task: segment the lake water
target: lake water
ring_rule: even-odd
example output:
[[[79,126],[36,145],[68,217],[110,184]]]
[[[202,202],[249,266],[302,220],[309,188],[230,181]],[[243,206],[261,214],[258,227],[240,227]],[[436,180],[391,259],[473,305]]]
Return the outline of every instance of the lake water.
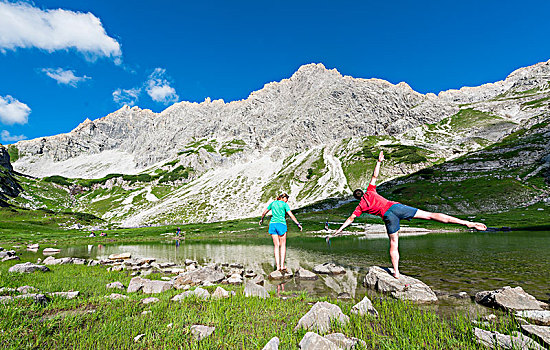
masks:
[[[479,291],[496,289],[505,286],[520,286],[540,300],[548,301],[550,294],[550,232],[540,231],[518,231],[513,232],[479,233],[433,233],[426,235],[400,238],[399,246],[401,255],[400,268],[402,273],[418,278],[427,284],[435,291],[445,295],[465,291],[472,295]],[[284,284],[285,291],[304,290],[312,294],[336,296],[344,292],[358,298],[365,292],[362,282],[368,267],[374,265],[389,266],[388,238],[370,239],[354,236],[333,238],[329,246],[322,237],[290,237],[287,244],[287,265],[294,270],[301,266],[311,270],[317,263],[332,262],[347,268],[346,275],[334,276],[323,276],[319,281],[289,281]],[[241,263],[246,267],[266,274],[273,270],[273,247],[268,234],[245,242],[204,242],[182,241],[178,246],[174,240],[163,238],[157,243],[126,245],[94,245],[70,247],[63,250],[58,256],[68,256],[90,258],[103,258],[113,253],[130,252],[135,257],[155,257],[160,262],[168,261],[182,264],[186,257],[200,262]],[[276,288],[276,284],[267,284],[271,288]]]

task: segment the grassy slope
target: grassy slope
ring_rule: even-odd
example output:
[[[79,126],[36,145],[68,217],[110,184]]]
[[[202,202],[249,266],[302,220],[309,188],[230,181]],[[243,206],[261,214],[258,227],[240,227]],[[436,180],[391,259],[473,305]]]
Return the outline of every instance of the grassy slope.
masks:
[[[318,300],[301,293],[285,299],[273,297],[266,300],[243,297],[242,287],[223,286],[238,293],[235,297],[222,300],[200,300],[192,298],[184,302],[173,302],[169,299],[180,292],[173,290],[155,296],[161,300],[157,304],[144,305],[139,302],[147,296],[140,293],[129,294],[129,299],[120,301],[109,301],[103,297],[114,292],[126,293],[122,291],[105,289],[105,284],[118,280],[127,286],[130,279],[126,272],[108,272],[101,266],[90,267],[75,265],[51,266],[51,272],[28,274],[11,274],[6,271],[14,262],[0,264],[0,287],[15,287],[30,285],[44,292],[78,290],[82,294],[74,300],[54,298],[45,306],[35,304],[29,300],[19,300],[0,307],[0,344],[2,348],[32,348],[57,349],[61,348],[144,349],[162,349],[169,348],[202,349],[226,348],[259,349],[272,337],[277,336],[281,339],[280,349],[296,349],[306,330],[293,331],[299,319],[311,308],[312,303]],[[473,341],[473,324],[464,316],[457,316],[445,320],[428,311],[422,311],[412,304],[384,298],[372,301],[381,316],[377,319],[352,315],[349,310],[356,301],[347,302],[328,300],[339,305],[344,313],[350,316],[350,322],[347,326],[334,325],[333,331],[362,339],[367,343],[367,349],[401,349],[405,348],[426,349],[477,349],[478,345]],[[202,324],[216,327],[214,334],[198,343],[192,340],[189,327],[194,324]],[[490,328],[509,334],[518,328],[512,316],[503,316]],[[139,334],[146,334],[138,343],[132,339]],[[143,310],[151,310],[149,315],[141,315]],[[215,287],[206,287],[211,293]]]

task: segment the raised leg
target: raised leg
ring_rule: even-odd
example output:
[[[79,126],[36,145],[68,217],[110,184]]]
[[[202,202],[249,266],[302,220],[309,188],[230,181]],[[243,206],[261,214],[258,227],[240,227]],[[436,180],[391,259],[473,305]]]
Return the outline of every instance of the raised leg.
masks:
[[[280,262],[280,255],[279,250],[280,252],[279,246],[280,248],[279,242],[279,238],[277,234],[273,234],[270,236],[272,236],[274,247],[274,253],[276,265],[276,270],[280,270],[281,269]]]
[[[444,223],[453,223],[463,225],[469,228],[475,228],[480,231],[484,231],[488,228],[485,224],[481,223],[472,222],[460,219],[446,214],[438,213],[434,213],[421,210],[417,210],[417,212],[414,217],[419,219],[432,220]]]
[[[390,250],[389,250],[391,262],[394,270],[394,277],[398,279],[400,275],[399,270],[399,261],[398,240],[398,232],[391,234],[388,235],[390,240]]]

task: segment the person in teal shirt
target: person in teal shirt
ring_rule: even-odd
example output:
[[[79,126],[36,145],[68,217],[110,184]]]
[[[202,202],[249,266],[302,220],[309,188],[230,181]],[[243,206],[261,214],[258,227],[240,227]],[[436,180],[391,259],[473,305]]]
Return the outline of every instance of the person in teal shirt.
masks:
[[[296,224],[302,232],[302,227],[291,211],[287,202],[289,197],[285,192],[277,197],[277,200],[271,202],[263,213],[259,223],[260,227],[263,223],[263,220],[266,214],[271,210],[272,212],[272,217],[270,221],[268,232],[272,237],[274,245],[274,252],[276,265],[276,269],[286,273],[285,259],[286,257],[286,238],[287,228],[285,216],[287,212],[290,217]]]

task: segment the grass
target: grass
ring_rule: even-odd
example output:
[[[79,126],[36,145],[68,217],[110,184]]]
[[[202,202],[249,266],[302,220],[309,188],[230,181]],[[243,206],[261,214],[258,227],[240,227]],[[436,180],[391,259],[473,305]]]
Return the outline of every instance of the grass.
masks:
[[[17,161],[20,157],[19,151],[16,145],[8,145],[7,148],[8,153],[10,157],[10,160],[12,163]]]
[[[104,285],[117,280],[127,286],[130,278],[126,272],[109,272],[102,266],[59,265],[50,267],[51,272],[28,274],[14,274],[6,272],[14,262],[0,264],[0,287],[16,287],[28,285],[38,288],[42,292],[78,290],[81,295],[72,301],[53,297],[47,305],[38,305],[29,300],[16,300],[0,307],[0,346],[5,349],[35,348],[46,349],[73,348],[130,349],[260,349],[275,335],[281,340],[280,349],[296,349],[307,330],[293,330],[298,321],[311,307],[314,302],[328,299],[311,297],[304,293],[288,295],[286,299],[279,298],[273,293],[269,299],[245,298],[240,287],[222,286],[227,289],[236,291],[236,296],[221,300],[202,300],[191,298],[183,302],[173,302],[169,299],[181,291],[172,290],[156,295],[161,301],[154,304],[144,305],[139,302],[147,296],[140,293],[130,293],[127,300],[113,301],[103,298],[114,292],[126,295],[125,291],[107,290]],[[422,310],[410,303],[386,298],[374,298],[372,303],[381,316],[377,319],[367,316],[359,316],[349,313],[355,301],[328,301],[339,305],[344,313],[351,316],[348,325],[332,324],[333,331],[365,340],[368,349],[478,349],[479,345],[473,340],[473,326],[467,315],[456,315],[446,319],[430,311]],[[216,328],[213,334],[199,342],[192,340],[189,327],[194,324],[210,325]],[[504,315],[490,328],[509,334],[518,328],[513,316]],[[133,338],[139,334],[146,334],[137,343]],[[144,310],[150,310],[151,314],[141,315]],[[216,287],[206,287],[211,293]]]

